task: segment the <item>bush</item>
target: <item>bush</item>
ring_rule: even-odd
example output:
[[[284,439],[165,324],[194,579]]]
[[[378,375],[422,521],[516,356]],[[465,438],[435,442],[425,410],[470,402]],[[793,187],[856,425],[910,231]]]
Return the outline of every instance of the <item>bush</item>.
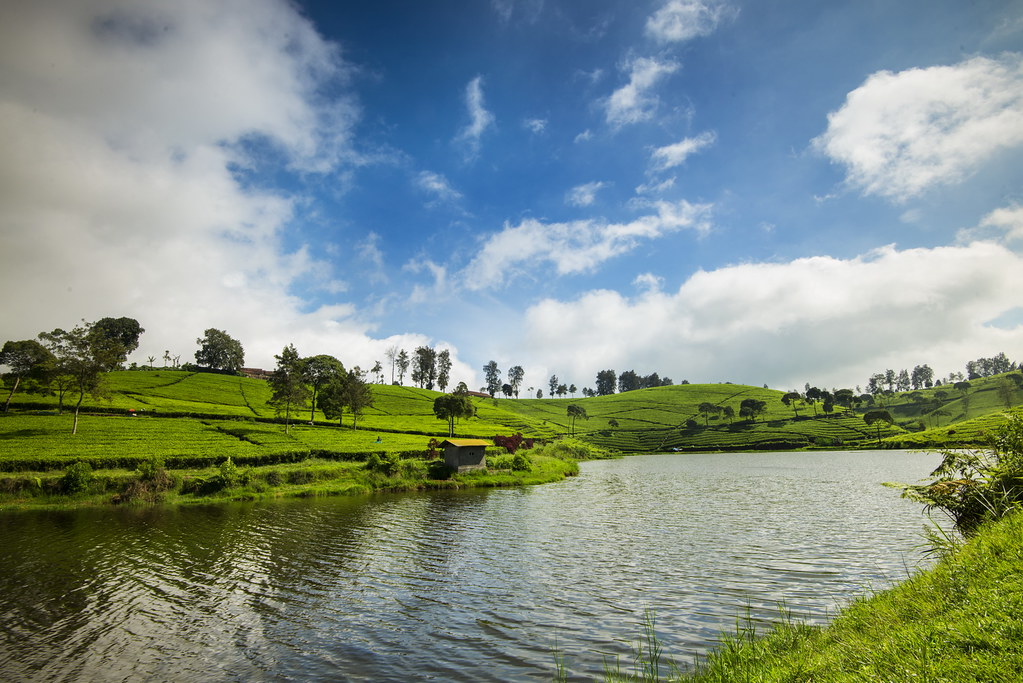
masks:
[[[511,469],[515,471],[529,471],[532,467],[530,459],[524,453],[517,453],[512,457]]]
[[[943,451],[943,462],[930,474],[937,480],[921,485],[892,484],[903,489],[903,496],[924,503],[928,511],[937,509],[947,514],[954,523],[957,530],[965,536],[972,536],[983,523],[1003,517],[1016,510],[1023,509],[1023,416],[1013,414],[996,433],[988,450],[980,451]]]
[[[92,467],[86,462],[78,461],[67,468],[65,473],[60,480],[60,488],[63,493],[68,494],[74,494],[86,491],[93,482],[94,478]]]

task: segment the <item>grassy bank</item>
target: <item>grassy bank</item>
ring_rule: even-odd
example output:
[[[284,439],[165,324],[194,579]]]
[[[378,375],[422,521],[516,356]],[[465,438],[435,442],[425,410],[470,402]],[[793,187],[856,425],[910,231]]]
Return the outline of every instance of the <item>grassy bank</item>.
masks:
[[[672,676],[674,680],[706,683],[744,681],[812,681],[821,683],[855,681],[1017,681],[1023,679],[1023,514],[1018,513],[986,526],[963,547],[928,570],[887,591],[863,598],[844,608],[831,624],[822,628],[792,622],[780,624],[760,638],[753,628],[742,629],[722,643],[697,672]]]

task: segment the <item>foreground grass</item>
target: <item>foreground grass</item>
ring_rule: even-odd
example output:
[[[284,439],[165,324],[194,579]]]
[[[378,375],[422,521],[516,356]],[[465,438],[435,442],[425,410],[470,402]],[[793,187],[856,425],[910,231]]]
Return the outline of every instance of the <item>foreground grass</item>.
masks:
[[[695,671],[682,673],[676,666],[644,661],[632,677],[608,672],[607,681],[664,680],[648,672],[671,669],[667,680],[705,683],[762,682],[831,682],[896,681],[959,682],[976,681],[1009,682],[1023,679],[1023,513],[1017,513],[986,526],[957,551],[943,558],[936,566],[891,589],[859,599],[842,610],[831,624],[821,627],[786,620],[761,636],[748,621],[722,642]],[[658,652],[648,645],[646,652]]]

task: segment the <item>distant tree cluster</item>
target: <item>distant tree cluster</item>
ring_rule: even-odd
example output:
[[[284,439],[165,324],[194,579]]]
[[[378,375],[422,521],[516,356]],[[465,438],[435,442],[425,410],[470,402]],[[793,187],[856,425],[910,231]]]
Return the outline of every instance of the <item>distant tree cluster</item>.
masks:
[[[633,370],[624,371],[617,375],[613,369],[599,371],[596,375],[595,389],[583,388],[583,396],[603,396],[615,393],[616,388],[619,393],[640,389],[673,385],[673,381],[668,377],[661,377],[655,372],[647,376],[640,375]]]
[[[980,358],[965,363],[966,374],[959,372],[953,372],[943,381],[935,378],[935,374],[928,364],[914,366],[913,371],[887,369],[883,372],[872,374],[868,380],[866,390],[868,394],[875,396],[885,391],[889,393],[922,389],[954,383],[965,380],[972,380],[1012,371],[1019,368],[1018,364],[1009,360],[1004,352],[1001,352],[990,358]]]

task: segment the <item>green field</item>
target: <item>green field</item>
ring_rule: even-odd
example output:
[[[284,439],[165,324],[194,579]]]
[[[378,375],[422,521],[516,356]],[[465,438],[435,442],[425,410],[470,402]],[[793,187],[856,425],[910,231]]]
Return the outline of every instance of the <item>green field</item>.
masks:
[[[228,457],[237,466],[253,468],[295,466],[305,462],[363,462],[372,457],[422,459],[428,455],[431,440],[446,438],[447,423],[434,417],[432,405],[439,392],[404,386],[372,385],[374,404],[361,415],[354,430],[351,415],[328,421],[322,413],[299,409],[288,432],[267,402],[270,392],[266,381],[236,376],[168,370],[112,372],[107,376],[108,398],[84,400],[77,434],[71,435],[72,416],[67,406],[78,398],[67,397],[61,414],[56,397],[16,393],[9,413],[0,414],[0,495],[16,500],[38,480],[57,477],[72,463],[82,460],[98,471],[129,473],[155,457],[180,476],[209,476]],[[1004,375],[973,381],[968,394],[941,387],[889,396],[879,405],[893,415],[896,424],[880,423],[880,432],[862,420],[868,405],[852,410],[838,407],[829,415],[806,404],[797,412],[780,401],[784,392],[758,387],[728,384],[681,385],[653,388],[600,397],[551,399],[474,398],[476,417],[458,421],[455,436],[487,438],[517,434],[543,441],[566,437],[573,428],[566,409],[575,403],[588,414],[574,423],[575,437],[605,452],[627,453],[842,448],[894,448],[925,448],[981,445],[1009,412],[1021,410],[1023,390]],[[743,399],[762,400],[767,409],[753,420],[736,417]],[[732,408],[736,418],[700,414],[700,404]]]

